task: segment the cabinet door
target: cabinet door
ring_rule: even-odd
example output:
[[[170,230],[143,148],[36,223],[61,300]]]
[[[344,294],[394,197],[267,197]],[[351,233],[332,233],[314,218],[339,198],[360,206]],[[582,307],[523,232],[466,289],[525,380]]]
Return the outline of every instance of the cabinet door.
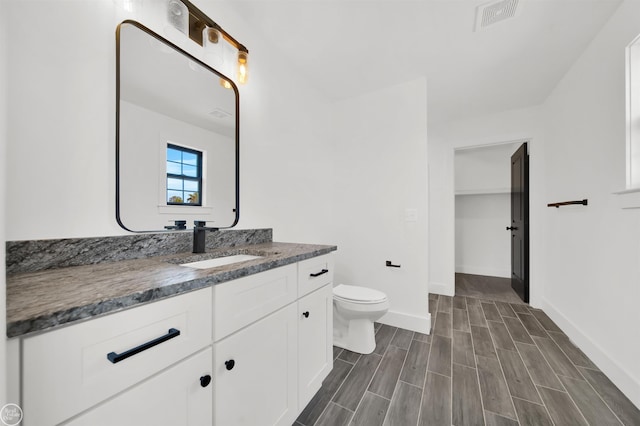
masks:
[[[201,381],[201,377],[211,375],[212,349],[210,347],[189,358],[103,403],[65,424],[65,426],[178,426],[212,426],[212,384]]]
[[[23,367],[22,371],[24,426],[53,426],[106,400],[175,364],[181,360],[211,345],[212,288],[206,288],[79,323],[23,339],[22,347]],[[121,354],[162,337],[172,337],[161,343],[120,361],[111,361],[107,354]]]
[[[297,305],[293,303],[214,344],[214,426],[289,426],[295,421],[297,414]]]
[[[333,332],[333,293],[331,283],[300,299],[298,303],[298,325],[299,399],[299,410],[301,411],[321,387],[322,382],[333,368],[333,354],[332,350]]]

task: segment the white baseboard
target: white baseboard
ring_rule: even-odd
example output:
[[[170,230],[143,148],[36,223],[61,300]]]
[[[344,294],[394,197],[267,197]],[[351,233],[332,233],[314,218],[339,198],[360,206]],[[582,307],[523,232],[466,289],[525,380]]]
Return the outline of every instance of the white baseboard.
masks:
[[[425,317],[406,314],[394,311],[388,311],[378,322],[392,326],[401,328],[425,334],[429,334],[431,327],[431,314],[427,313]]]
[[[511,278],[511,271],[508,269],[496,268],[480,267],[464,265],[456,265],[455,270],[458,273],[463,273],[468,274],[488,276],[496,277]]]
[[[453,296],[455,293],[455,284],[445,284],[433,282],[430,282],[428,289],[429,293],[437,294],[442,295]]]
[[[565,333],[596,365],[636,406],[640,408],[640,380],[636,378],[617,362],[609,352],[593,341],[572,322],[550,303],[544,299],[542,308],[545,312]]]

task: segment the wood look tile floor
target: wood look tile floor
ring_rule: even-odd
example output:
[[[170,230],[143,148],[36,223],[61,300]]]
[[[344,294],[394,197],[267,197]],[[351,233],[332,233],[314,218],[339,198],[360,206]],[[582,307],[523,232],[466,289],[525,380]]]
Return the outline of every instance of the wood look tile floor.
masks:
[[[507,278],[468,274],[462,273],[455,273],[455,294],[461,296],[490,299],[495,301],[499,301],[511,303],[522,304],[523,302],[515,291],[511,287],[511,280]]]
[[[468,425],[506,426],[583,425],[602,426],[609,425],[640,426],[640,412],[586,356],[566,336],[543,311],[525,305],[471,297],[430,295],[429,305],[432,316],[432,334],[427,335],[376,323],[376,350],[370,355],[360,355],[334,347],[334,367],[321,388],[295,422],[295,426],[337,426],[344,425],[383,426]]]

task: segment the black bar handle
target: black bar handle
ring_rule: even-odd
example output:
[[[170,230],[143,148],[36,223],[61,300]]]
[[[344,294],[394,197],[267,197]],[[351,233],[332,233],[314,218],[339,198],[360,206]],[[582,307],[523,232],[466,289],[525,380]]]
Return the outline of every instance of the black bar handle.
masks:
[[[546,206],[550,207],[554,207],[558,208],[562,206],[573,205],[582,205],[587,206],[588,204],[588,199],[582,199],[584,200],[571,201],[552,203],[551,203]]]
[[[174,338],[180,335],[180,331],[174,328],[170,328],[167,334],[160,337],[152,340],[134,348],[126,351],[120,354],[113,352],[108,353],[107,356],[108,360],[114,364],[124,360],[134,355],[144,351],[162,343],[166,341]]]
[[[506,227],[506,230],[518,230],[518,227]]]
[[[329,272],[329,270],[327,269],[322,269],[320,272],[316,273],[311,273],[310,276],[312,277],[316,277],[320,276]]]
[[[402,266],[398,264],[398,265],[393,264],[391,261],[387,260],[385,265],[388,267],[400,268]]]

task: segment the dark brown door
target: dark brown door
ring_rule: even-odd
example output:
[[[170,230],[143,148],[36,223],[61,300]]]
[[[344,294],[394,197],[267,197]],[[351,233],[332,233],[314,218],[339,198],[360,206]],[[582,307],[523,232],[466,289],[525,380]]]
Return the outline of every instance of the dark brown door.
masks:
[[[529,303],[529,159],[526,142],[511,156],[511,225],[507,228],[511,233],[511,267],[512,271],[511,286],[525,303]]]

